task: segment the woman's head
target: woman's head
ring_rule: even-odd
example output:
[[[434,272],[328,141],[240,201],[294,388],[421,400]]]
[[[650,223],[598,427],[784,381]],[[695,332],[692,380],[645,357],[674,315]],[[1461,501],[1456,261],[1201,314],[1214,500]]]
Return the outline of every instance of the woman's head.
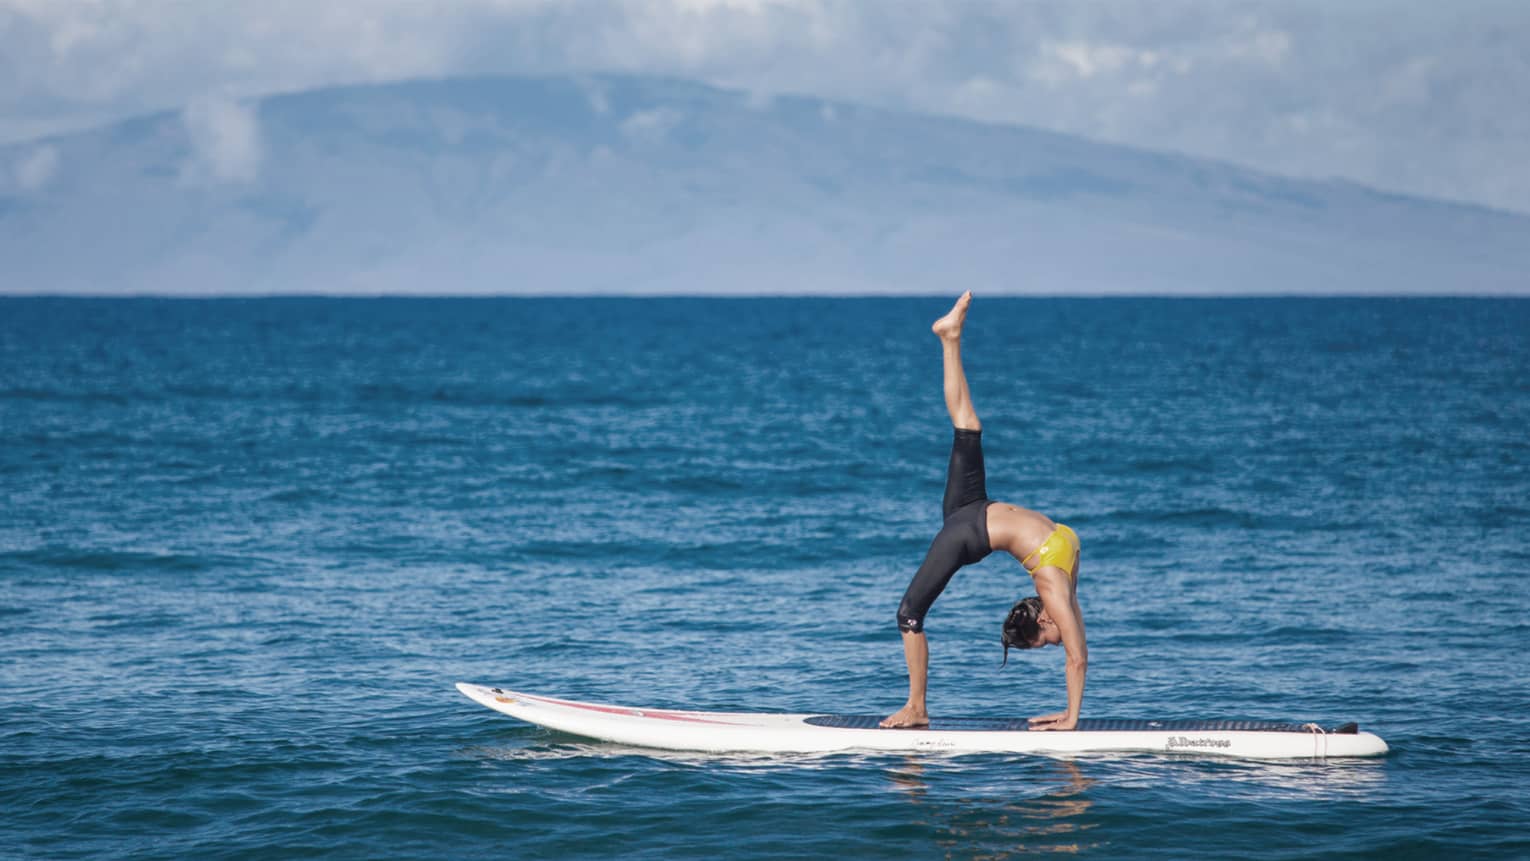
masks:
[[[1010,647],[1026,649],[1047,645],[1047,640],[1043,630],[1043,621],[1044,607],[1039,597],[1033,596],[1017,602],[1011,609],[1001,628],[1001,642],[1004,647],[1004,660],[1001,667],[1007,664],[1007,652]]]

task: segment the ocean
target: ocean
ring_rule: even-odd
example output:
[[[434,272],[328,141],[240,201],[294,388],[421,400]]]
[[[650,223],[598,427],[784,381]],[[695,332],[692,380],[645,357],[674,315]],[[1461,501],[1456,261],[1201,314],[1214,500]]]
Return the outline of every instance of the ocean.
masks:
[[[547,732],[480,707],[452,689],[461,680],[597,702],[717,710],[891,713],[907,691],[894,611],[938,524],[949,431],[931,322],[952,296],[886,299],[0,299],[0,855],[9,858],[822,858],[1003,858],[1064,853],[1097,858],[1530,858],[1530,301],[1501,299],[976,299],[963,352],[983,427],[990,494],[1073,525],[1084,545],[1079,588],[1091,650],[1085,717],[1357,721],[1393,747],[1385,759],[1265,763],[1186,756],[714,756],[643,751]],[[998,553],[958,574],[929,616],[932,713],[1022,717],[1063,708],[1062,651],[1015,652],[1000,670],[999,623],[1030,582],[1014,560]]]

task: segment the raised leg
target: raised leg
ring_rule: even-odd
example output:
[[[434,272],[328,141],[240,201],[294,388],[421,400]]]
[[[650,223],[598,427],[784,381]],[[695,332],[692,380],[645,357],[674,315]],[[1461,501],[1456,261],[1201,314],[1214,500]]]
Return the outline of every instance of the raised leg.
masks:
[[[940,339],[943,351],[943,386],[946,403],[951,420],[955,428],[977,431],[981,430],[981,424],[975,411],[961,361],[960,348],[961,337],[966,315],[972,299],[971,292],[967,291],[960,296],[950,311],[932,324],[932,330]]]
[[[976,547],[982,541],[970,540],[964,533],[971,531],[949,523],[938,536],[905,595],[898,616],[909,677],[909,693],[905,706],[879,723],[883,728],[927,726],[928,641],[922,629],[924,615],[958,568],[987,554],[988,546]],[[973,406],[960,355],[961,334],[972,297],[969,290],[960,296],[950,311],[932,324],[932,331],[940,338],[943,352],[943,389],[950,419],[957,430],[943,507],[943,517],[949,518],[955,509],[966,503],[968,495],[978,500],[984,496],[981,449],[977,434],[982,428]]]

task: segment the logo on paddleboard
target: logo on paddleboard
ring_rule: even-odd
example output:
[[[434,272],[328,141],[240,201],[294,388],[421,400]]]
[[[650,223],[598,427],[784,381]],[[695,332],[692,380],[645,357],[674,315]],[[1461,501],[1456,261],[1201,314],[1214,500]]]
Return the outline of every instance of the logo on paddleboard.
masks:
[[[1226,739],[1208,739],[1204,736],[1199,739],[1192,739],[1188,736],[1169,736],[1169,749],[1182,748],[1229,748],[1234,744]]]

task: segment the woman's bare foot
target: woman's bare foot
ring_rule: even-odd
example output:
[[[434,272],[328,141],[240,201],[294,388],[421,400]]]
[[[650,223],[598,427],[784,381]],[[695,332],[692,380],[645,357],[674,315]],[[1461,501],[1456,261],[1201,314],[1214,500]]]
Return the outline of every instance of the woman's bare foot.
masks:
[[[958,298],[950,311],[932,324],[931,330],[943,340],[954,340],[960,338],[966,315],[972,299],[971,291],[966,291]]]
[[[907,703],[903,708],[879,723],[881,728],[911,728],[928,726],[929,722],[928,715],[924,709]]]

